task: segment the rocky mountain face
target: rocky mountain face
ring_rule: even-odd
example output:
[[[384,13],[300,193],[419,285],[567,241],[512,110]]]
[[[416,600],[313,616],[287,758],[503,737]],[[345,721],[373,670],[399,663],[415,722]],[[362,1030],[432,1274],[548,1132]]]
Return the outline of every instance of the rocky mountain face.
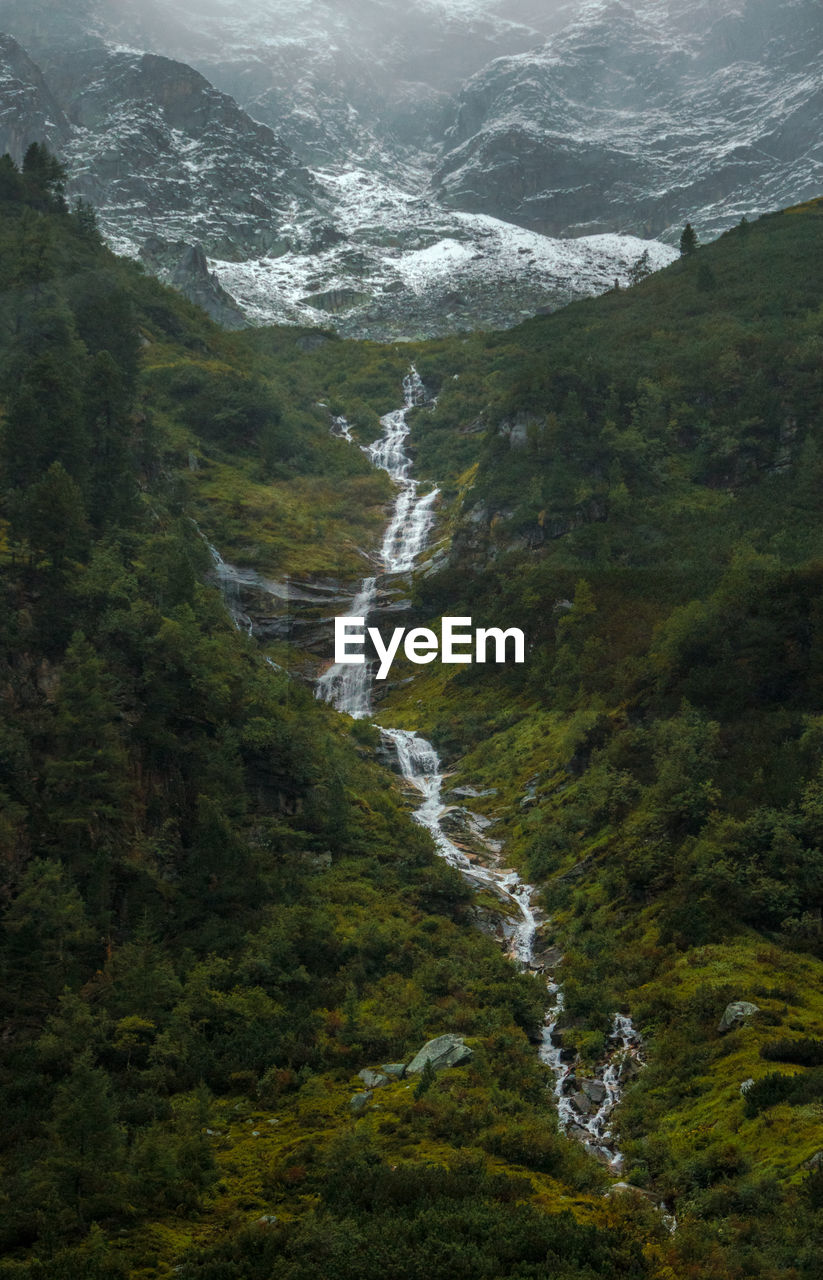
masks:
[[[311,243],[323,205],[323,192],[307,170],[268,126],[252,119],[230,96],[218,90],[188,64],[164,56],[116,46],[100,37],[98,6],[88,0],[71,0],[56,12],[34,1],[30,6],[9,0],[0,4],[0,21],[26,48],[29,81],[37,87],[59,127],[44,132],[71,168],[71,191],[95,204],[109,236],[123,249],[135,251],[147,236],[201,241],[208,251],[227,257],[283,250],[298,240],[301,246]],[[39,136],[37,117],[24,109],[25,137]],[[3,89],[13,95],[15,82],[3,75]]]
[[[121,0],[94,0],[98,23],[113,36],[187,60],[269,125],[308,163],[324,167],[356,162],[395,181],[415,165],[439,201],[463,211],[485,213],[555,237],[619,231],[674,239],[687,218],[707,237],[718,233],[742,217],[797,201],[822,189],[823,5],[814,0],[544,0],[287,0],[175,0],[134,5]]]
[[[142,257],[147,266],[208,310],[221,323],[234,328],[246,323],[245,316],[208,268],[205,255],[227,260],[321,248],[334,235],[329,204],[321,185],[269,127],[255,120],[190,66],[164,56],[113,46],[98,35],[93,3],[69,3],[57,12],[35,2],[30,7],[11,2],[0,6],[0,21],[26,38],[37,59],[36,63],[11,35],[0,42],[0,142],[19,161],[29,141],[45,139],[69,166],[69,194],[94,204],[109,242],[119,251]]]
[[[439,151],[461,84],[495,57],[535,48],[552,28],[556,4],[537,5],[527,0],[411,0],[403,5],[394,0],[259,0],[247,5],[234,0],[175,0],[134,5],[118,0],[98,0],[97,20],[113,38],[185,59],[240,102],[255,118],[269,123],[302,158],[322,166],[356,160],[373,164]]]
[[[268,41],[240,5],[125,7],[108,0],[71,0],[53,21],[43,4],[0,3],[0,19],[28,41],[37,65],[10,39],[22,71],[4,76],[11,111],[25,126],[11,141],[18,157],[26,142],[46,135],[70,167],[70,193],[94,204],[109,241],[203,305],[221,323],[233,328],[245,321],[333,325],[346,335],[382,338],[429,336],[477,326],[503,328],[527,315],[623,282],[647,248],[651,267],[668,260],[662,248],[627,237],[561,244],[487,217],[446,209],[430,195],[418,124],[433,145],[434,116],[443,115],[447,80],[487,57],[500,41],[518,46],[538,38],[534,28],[502,19],[493,5],[447,11],[439,0],[417,0],[416,25],[393,4],[357,2],[335,8],[306,4],[293,10],[276,0],[266,5]],[[292,91],[302,55],[313,54],[312,74],[304,86],[306,102],[315,97],[326,58],[332,58],[327,93],[353,97],[362,107],[319,98],[314,109],[325,130],[324,154],[349,157],[346,164],[310,171],[277,133],[185,62],[113,42],[118,38],[176,45],[250,66],[254,48],[262,49],[257,84]],[[420,49],[413,42],[423,11],[438,18],[431,40]],[[287,132],[307,116],[296,99],[282,109]],[[445,53],[465,33],[463,62],[451,71]],[[359,147],[373,158],[368,168],[354,168],[350,157]],[[369,34],[356,59],[351,53],[357,30]],[[337,64],[348,67],[349,81],[337,77]],[[342,53],[328,37],[340,32]],[[425,82],[408,78],[427,68]],[[387,177],[399,166],[403,182]],[[286,36],[303,31],[303,44]],[[388,53],[377,58],[381,38]]]
[[[672,257],[655,237],[674,243],[687,217],[704,237],[764,208],[797,201],[823,187],[823,17],[817,0],[637,0],[632,6],[610,0],[242,0],[62,0],[0,0],[0,29],[11,33],[0,51],[0,130],[18,157],[27,141],[45,138],[70,164],[73,193],[95,203],[109,241],[205,304],[221,323],[283,322],[334,326],[348,335],[384,338],[429,336],[472,327],[505,327],[528,315],[623,281],[647,248],[652,268]]]
[[[41,72],[15,40],[5,36],[0,36],[0,153],[9,153],[19,165],[29,143],[34,140],[46,141],[55,152],[62,148],[70,136],[71,128],[61,108],[53,96]]]
[[[229,96],[219,92],[189,66],[163,57],[97,47],[48,60],[47,75],[75,130],[62,150],[71,170],[73,188],[97,206],[110,232],[125,244],[139,245],[149,235],[201,241],[214,255],[227,258],[282,251],[297,242],[308,247],[318,229],[317,216],[323,206],[323,193],[311,176],[268,127],[251,119]]]
[[[823,6],[812,0],[642,0],[630,5],[613,0],[588,0],[567,25],[537,50],[497,59],[466,82],[434,181],[439,196],[453,207],[491,213],[551,235],[576,235],[609,230],[673,238],[688,218],[706,235],[716,235],[741,217],[802,200],[823,189]]]

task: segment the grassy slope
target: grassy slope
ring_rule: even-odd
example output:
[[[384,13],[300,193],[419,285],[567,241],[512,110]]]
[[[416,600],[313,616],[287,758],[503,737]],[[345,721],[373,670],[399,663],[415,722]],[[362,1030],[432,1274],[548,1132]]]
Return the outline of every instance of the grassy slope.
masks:
[[[532,647],[525,673],[448,669],[400,668],[379,717],[430,733],[454,763],[455,782],[496,789],[496,795],[471,803],[496,819],[510,857],[541,883],[553,933],[568,954],[562,970],[570,997],[570,1033],[583,1052],[596,1057],[610,1008],[629,1008],[648,1039],[650,1066],[630,1092],[620,1119],[632,1177],[678,1198],[683,1266],[694,1248],[698,1275],[714,1274],[703,1225],[717,1222],[738,1250],[752,1249],[746,1274],[763,1274],[791,1237],[788,1184],[805,1180],[804,1162],[823,1146],[823,1097],[802,1106],[776,1105],[749,1119],[740,1094],[741,1081],[805,1068],[763,1061],[759,1050],[771,1040],[823,1036],[818,892],[804,890],[782,926],[775,903],[794,874],[779,854],[766,874],[752,828],[758,814],[793,816],[820,769],[817,605],[823,542],[819,521],[823,424],[823,318],[817,285],[823,266],[823,202],[814,202],[737,231],[627,292],[579,304],[506,335],[478,336],[456,353],[456,382],[442,350],[419,362],[444,388],[438,409],[420,419],[417,440],[422,468],[444,467],[452,477],[454,542],[450,568],[418,585],[420,620],[448,612],[526,628]],[[677,720],[683,697],[718,734],[704,771],[693,761],[694,784],[713,789],[700,821],[663,816],[666,767],[677,745],[658,736]],[[752,999],[762,1011],[749,1026],[721,1038],[715,1026],[727,1000]],[[497,425],[519,413],[530,423],[528,444],[511,448]],[[818,828],[812,820],[801,837],[800,863],[813,868]],[[592,613],[566,607],[582,577],[590,584]],[[784,1189],[757,1195],[740,1187],[767,1186],[773,1176]],[[758,1236],[748,1215],[763,1215]]]
[[[467,890],[408,821],[389,777],[372,763],[373,734],[345,724],[278,673],[231,627],[215,590],[202,584],[208,562],[188,516],[227,553],[274,572],[356,572],[355,544],[380,530],[386,483],[369,475],[357,453],[329,439],[325,398],[369,438],[379,414],[394,405],[409,353],[331,342],[315,356],[302,351],[294,334],[223,336],[198,311],[112,255],[44,199],[29,226],[50,240],[55,259],[38,305],[61,308],[75,364],[85,370],[90,355],[78,338],[79,296],[136,321],[143,342],[139,379],[125,419],[140,496],[108,525],[88,497],[88,513],[100,526],[67,559],[47,540],[35,556],[23,533],[4,548],[0,603],[0,848],[2,852],[3,1045],[2,1274],[22,1280],[111,1280],[123,1276],[272,1274],[276,1260],[255,1274],[255,1243],[243,1237],[263,1213],[275,1212],[299,1234],[273,1240],[285,1259],[306,1236],[321,1245],[329,1222],[322,1210],[341,1150],[355,1149],[361,1174],[411,1165],[413,1181],[399,1187],[425,1231],[449,1234],[451,1194],[430,1190],[431,1166],[472,1164],[472,1212],[490,1215],[478,1228],[479,1255],[493,1257],[495,1225],[524,1206],[548,1209],[577,1250],[602,1240],[643,1276],[638,1231],[602,1199],[602,1171],[559,1138],[544,1076],[529,1041],[543,1013],[540,985],[513,972],[494,943],[472,928]],[[394,1085],[362,1120],[348,1106],[359,1068],[411,1055],[427,1037],[448,1029],[465,1033],[476,1051],[472,1063],[420,1093]],[[14,203],[0,209],[8,305],[40,316],[16,283],[20,209]],[[53,352],[51,329],[35,326],[20,362]],[[44,513],[39,528],[82,511],[77,484],[65,511]],[[4,514],[17,521],[14,495],[2,484]],[[344,1219],[369,1227],[368,1205]],[[521,1239],[501,1270],[529,1251]],[[569,1276],[593,1274],[569,1256]],[[104,273],[105,303],[95,294],[97,272]],[[6,329],[2,356],[10,360],[14,344]],[[316,509],[332,493],[339,510]],[[271,455],[260,457],[269,426]]]

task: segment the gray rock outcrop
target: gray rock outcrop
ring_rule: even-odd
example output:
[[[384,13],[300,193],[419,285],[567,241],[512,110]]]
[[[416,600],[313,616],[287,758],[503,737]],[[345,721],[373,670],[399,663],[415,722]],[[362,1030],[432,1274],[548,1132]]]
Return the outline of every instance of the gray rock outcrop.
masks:
[[[733,1001],[728,1004],[721,1018],[717,1028],[719,1033],[724,1033],[743,1025],[748,1018],[759,1012],[759,1007],[749,1001]]]
[[[420,1049],[406,1069],[408,1075],[420,1074],[429,1062],[433,1070],[437,1071],[460,1065],[470,1060],[473,1055],[470,1047],[465,1044],[463,1038],[453,1033],[446,1033],[429,1041]]]
[[[551,235],[569,236],[627,230],[675,241],[688,218],[705,239],[754,214],[819,195],[823,180],[823,103],[819,91],[823,67],[823,9],[818,0],[801,0],[775,5],[766,0],[718,0],[674,6],[639,0],[635,4],[582,5],[546,43],[524,55],[497,58],[464,84],[434,186],[457,208],[492,214]]]
[[[379,1072],[367,1068],[362,1070],[358,1073],[358,1077],[361,1079],[367,1090],[372,1090],[388,1083],[388,1076]]]

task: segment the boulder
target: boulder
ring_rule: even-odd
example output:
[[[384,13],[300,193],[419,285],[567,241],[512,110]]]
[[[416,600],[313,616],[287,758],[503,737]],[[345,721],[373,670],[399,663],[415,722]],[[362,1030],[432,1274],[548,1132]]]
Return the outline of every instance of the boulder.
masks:
[[[814,1170],[823,1167],[823,1150],[819,1150],[803,1163],[803,1167],[810,1170]]]
[[[415,1056],[406,1069],[407,1075],[420,1074],[424,1069],[427,1062],[437,1071],[467,1062],[472,1056],[472,1050],[466,1046],[462,1037],[452,1033],[446,1033],[426,1043]]]
[[[718,1025],[718,1033],[724,1033],[743,1025],[746,1019],[759,1012],[759,1007],[750,1002],[741,1000],[729,1003],[726,1008]]]
[[[358,1074],[359,1080],[360,1078],[367,1090],[372,1090],[388,1083],[388,1076],[371,1069],[363,1069]]]
[[[353,1114],[361,1114],[368,1108],[373,1098],[373,1091],[367,1090],[366,1092],[355,1094],[350,1101],[350,1109]]]
[[[587,1095],[581,1091],[577,1091],[571,1095],[572,1102],[577,1110],[584,1116],[588,1117],[591,1113],[593,1109],[591,1101]]]
[[[388,1064],[383,1064],[381,1068],[382,1072],[387,1076],[394,1079],[402,1079],[406,1073],[406,1067],[405,1063],[392,1063]]]
[[[592,1102],[598,1105],[602,1104],[606,1099],[608,1090],[602,1081],[595,1079],[581,1079],[579,1082],[581,1090],[585,1093]]]

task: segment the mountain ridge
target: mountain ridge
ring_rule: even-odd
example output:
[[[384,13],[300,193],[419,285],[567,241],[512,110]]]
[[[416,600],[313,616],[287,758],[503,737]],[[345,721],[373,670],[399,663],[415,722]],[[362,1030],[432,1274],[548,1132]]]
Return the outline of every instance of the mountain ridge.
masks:
[[[54,102],[62,129],[45,129],[45,105],[36,110],[9,69],[7,96],[20,124],[10,143],[21,153],[24,136],[37,141],[46,133],[70,167],[69,195],[93,204],[109,241],[209,308],[213,317],[235,328],[246,318],[258,323],[332,324],[347,335],[406,339],[480,327],[505,327],[538,310],[624,282],[643,254],[651,268],[668,260],[668,250],[630,238],[564,244],[527,235],[502,222],[446,210],[428,195],[426,174],[419,168],[404,172],[402,185],[357,168],[309,170],[267,125],[257,121],[192,67],[164,56],[106,44],[89,24],[95,6],[81,6],[72,39],[56,41],[40,9],[34,23],[18,12],[21,29],[29,31],[45,71],[26,63],[33,101]]]

